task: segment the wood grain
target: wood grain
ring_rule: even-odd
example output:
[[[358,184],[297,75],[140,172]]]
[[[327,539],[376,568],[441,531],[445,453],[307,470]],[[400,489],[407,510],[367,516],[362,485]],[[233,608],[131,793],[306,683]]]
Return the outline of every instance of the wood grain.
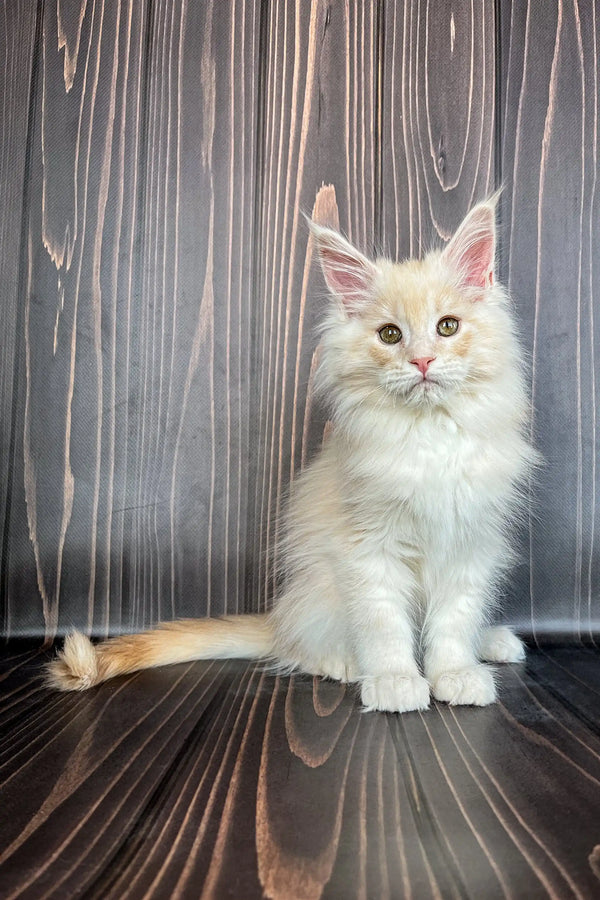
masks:
[[[9,596],[39,596],[41,607],[31,623],[17,613],[17,630],[52,633],[77,621],[96,632],[136,627],[188,607],[191,612],[220,612],[226,599],[234,611],[243,603],[247,483],[242,476],[248,426],[250,300],[252,260],[253,184],[257,17],[254,5],[129,4],[108,2],[85,8],[76,22],[65,23],[49,4],[44,8],[42,65],[35,94],[41,123],[33,141],[32,179],[40,179],[29,217],[24,339],[24,406],[18,412],[23,435],[21,473],[26,493],[9,534]]]
[[[506,616],[540,641],[591,641],[598,633],[596,410],[597,278],[598,4],[572,0],[545,3],[321,0],[206,2],[183,0],[74,0],[37,4],[5,2],[0,40],[0,280],[3,290],[0,339],[0,493],[2,633],[48,639],[74,625],[98,634],[138,628],[160,618],[266,608],[277,586],[277,519],[290,483],[321,443],[328,419],[312,392],[323,291],[302,213],[342,228],[362,249],[406,257],[446,238],[471,205],[501,181],[501,269],[515,300],[531,365],[534,435],[548,462],[538,485]],[[400,717],[360,714],[353,690],[309,678],[276,678],[245,662],[204,663],[139,674],[80,696],[49,695],[40,685],[40,649],[9,651],[0,663],[0,885],[3,898],[193,898],[592,897],[600,879],[600,686],[597,650],[571,647],[532,651],[525,665],[502,670],[500,705],[482,710],[441,707]]]
[[[596,383],[598,218],[596,190],[598,167],[598,8],[596,3],[552,2],[541,8],[535,3],[501,3],[503,44],[502,157],[503,176],[508,186],[503,201],[505,275],[521,312],[532,368],[533,432],[547,463],[535,492],[526,551],[531,563],[516,589],[522,597],[511,613],[543,642],[552,632],[589,640],[598,630],[598,556],[596,543],[597,475]]]
[[[310,678],[275,678],[244,662],[198,663],[121,679],[84,695],[49,695],[38,683],[40,652],[4,657],[0,673],[2,680],[0,775],[3,814],[0,824],[0,881],[5,898],[112,897],[116,898],[205,897],[334,898],[385,897],[588,898],[598,893],[598,818],[600,814],[600,742],[598,652],[589,650],[532,651],[524,665],[502,668],[499,705],[485,709],[451,708],[435,704],[429,712],[402,715],[362,714],[351,689]]]
[[[496,162],[495,146],[497,38],[494,2],[438,4],[423,0],[410,3],[386,3],[383,43],[382,100],[382,134],[381,243],[385,252],[396,258],[417,256],[448,239],[472,205],[495,190]]]
[[[277,582],[277,522],[291,481],[321,445],[328,414],[314,399],[312,388],[324,291],[302,213],[339,226],[363,249],[405,257],[446,239],[471,204],[504,180],[500,227],[503,272],[514,295],[532,370],[535,411],[532,430],[548,462],[540,482],[507,607],[507,617],[538,638],[592,639],[597,630],[595,307],[598,23],[597,4],[556,0],[543,7],[509,2],[325,2],[142,0],[25,4],[15,1],[4,8],[1,170],[0,273],[6,294],[2,309],[0,510],[2,534],[2,632],[51,638],[75,625],[98,634],[139,628],[161,618],[263,609],[270,604]]]
[[[2,553],[5,558],[13,506],[19,494],[19,478],[14,466],[16,432],[15,413],[22,401],[18,388],[18,375],[21,365],[20,348],[23,325],[20,304],[20,264],[24,255],[22,223],[30,194],[27,167],[29,141],[34,122],[31,100],[32,88],[39,59],[39,23],[36,19],[36,6],[25,1],[3,5],[0,36],[0,174],[0,282],[2,293],[0,316],[1,351],[0,356],[0,528],[2,534]],[[5,601],[7,597],[7,571],[4,563],[1,568],[0,586],[3,634],[9,629],[8,614]]]

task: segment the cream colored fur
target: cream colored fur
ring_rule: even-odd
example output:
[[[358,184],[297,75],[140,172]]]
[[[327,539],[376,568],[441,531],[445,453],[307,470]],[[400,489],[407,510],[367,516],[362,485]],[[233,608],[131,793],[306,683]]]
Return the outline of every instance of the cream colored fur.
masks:
[[[525,436],[529,412],[520,350],[509,299],[493,278],[494,210],[492,201],[475,207],[445,250],[397,265],[386,260],[369,261],[334,231],[313,226],[313,234],[332,299],[323,325],[319,386],[330,407],[334,428],[322,451],[296,481],[284,527],[284,584],[273,611],[267,615],[169,623],[144,634],[116,638],[95,647],[83,635],[73,634],[49,669],[50,682],[60,689],[83,689],[114,675],[146,667],[199,658],[243,656],[273,660],[282,670],[298,670],[359,684],[365,709],[403,711],[427,708],[431,696],[450,703],[484,705],[496,699],[493,673],[479,661],[510,662],[523,658],[523,644],[505,627],[486,627],[500,577],[511,563],[511,527],[522,504],[522,488],[537,457]],[[403,333],[398,344],[384,344],[378,331],[390,323]],[[456,335],[440,336],[437,322],[450,315],[460,322]],[[412,360],[432,359],[425,377]]]

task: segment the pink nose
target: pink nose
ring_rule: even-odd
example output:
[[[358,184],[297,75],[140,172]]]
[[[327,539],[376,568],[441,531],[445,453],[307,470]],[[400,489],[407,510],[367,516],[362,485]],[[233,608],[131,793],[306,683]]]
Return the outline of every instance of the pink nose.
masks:
[[[418,358],[417,359],[413,359],[409,362],[418,367],[424,378],[430,365],[436,358]]]

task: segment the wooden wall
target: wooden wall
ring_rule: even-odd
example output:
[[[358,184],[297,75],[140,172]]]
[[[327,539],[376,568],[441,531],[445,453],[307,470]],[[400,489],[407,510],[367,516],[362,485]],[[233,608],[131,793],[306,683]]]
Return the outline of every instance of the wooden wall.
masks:
[[[311,397],[316,351],[315,327],[324,299],[302,213],[338,225],[364,249],[404,257],[447,237],[473,203],[504,182],[500,229],[503,274],[514,294],[532,367],[533,431],[546,460],[507,604],[507,616],[528,633],[590,638],[600,619],[595,531],[596,491],[595,345],[600,317],[593,301],[597,264],[598,4],[581,0],[480,0],[372,0],[238,0],[196,3],[189,0],[6,0],[0,37],[2,126],[0,133],[1,414],[0,523],[2,538],[2,630],[6,635],[53,635],[75,625],[98,634],[140,627],[160,618],[265,608],[272,596],[276,558],[275,525],[289,482],[319,445],[326,419]]]

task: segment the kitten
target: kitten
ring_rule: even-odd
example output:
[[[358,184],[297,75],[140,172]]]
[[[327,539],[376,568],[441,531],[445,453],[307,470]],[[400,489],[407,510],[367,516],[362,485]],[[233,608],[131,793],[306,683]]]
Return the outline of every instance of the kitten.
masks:
[[[536,455],[525,435],[529,409],[524,386],[523,361],[508,298],[494,280],[495,224],[494,200],[475,206],[444,250],[398,264],[382,258],[371,262],[335,231],[312,224],[312,232],[331,299],[322,328],[322,350],[317,383],[332,407],[333,431],[318,456],[296,481],[284,528],[285,581],[272,613],[170,622],[142,634],[117,637],[95,646],[78,632],[66,637],[64,651],[48,666],[48,683],[63,690],[87,688],[116,675],[148,667],[203,658],[249,657],[275,661],[283,671],[296,670],[359,684],[365,709],[405,712],[429,707],[430,697],[453,704],[489,705],[497,696],[492,671],[479,661],[513,662],[524,658],[523,644],[507,627],[488,627],[486,621],[499,579],[511,561],[510,530]]]

